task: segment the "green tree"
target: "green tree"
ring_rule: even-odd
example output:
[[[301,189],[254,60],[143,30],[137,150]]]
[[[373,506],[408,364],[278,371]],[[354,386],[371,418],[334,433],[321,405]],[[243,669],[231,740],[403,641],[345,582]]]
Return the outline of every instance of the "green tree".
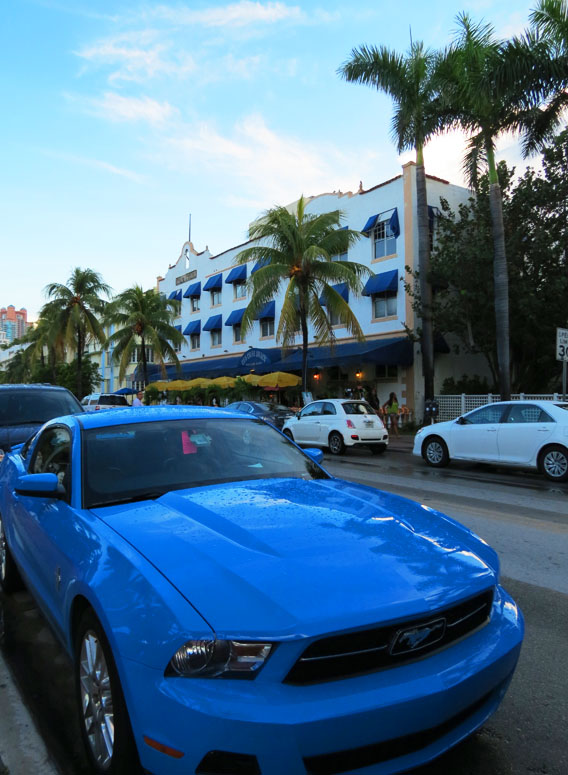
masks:
[[[105,339],[104,329],[99,319],[104,309],[105,301],[101,296],[110,294],[110,287],[103,282],[100,274],[91,269],[82,269],[77,267],[73,271],[66,284],[51,283],[44,289],[49,300],[42,309],[42,313],[52,324],[50,340],[58,351],[67,348],[74,352],[77,363],[76,378],[76,395],[80,400],[85,394],[82,382],[83,361],[85,349],[90,342],[104,343]]]
[[[438,97],[435,78],[438,56],[435,52],[425,49],[422,42],[413,42],[405,57],[385,47],[363,46],[353,49],[350,59],[341,66],[338,73],[348,81],[366,84],[386,93],[393,99],[395,110],[392,122],[392,135],[398,151],[413,149],[416,154],[417,221],[418,225],[418,257],[421,303],[421,343],[425,399],[434,398],[434,357],[431,301],[430,268],[430,237],[424,152],[425,143],[443,126],[443,115]]]
[[[174,327],[173,320],[179,314],[181,303],[174,299],[167,299],[154,289],[144,290],[137,284],[121,293],[108,304],[105,311],[105,325],[117,329],[106,339],[105,349],[113,349],[112,357],[119,366],[119,380],[123,379],[134,352],[138,347],[140,354],[139,366],[141,364],[144,383],[148,382],[147,346],[152,348],[155,362],[161,365],[164,377],[166,373],[165,360],[173,362],[179,371],[179,359],[172,344],[181,346],[185,340],[180,331]]]
[[[372,273],[367,267],[355,262],[331,259],[346,252],[361,237],[358,232],[340,228],[342,214],[338,210],[317,215],[306,213],[306,201],[302,195],[293,213],[284,207],[276,207],[269,210],[249,227],[249,239],[260,243],[240,252],[236,258],[236,265],[254,260],[262,262],[263,266],[251,275],[247,283],[252,296],[243,316],[242,325],[244,334],[252,328],[256,316],[265,304],[274,298],[283,285],[285,290],[276,339],[286,348],[292,345],[299,331],[302,338],[302,375],[303,391],[307,390],[308,323],[313,324],[316,342],[322,344],[335,341],[331,317],[336,316],[352,335],[360,341],[364,340],[363,332],[349,305],[331,284],[346,283],[351,292],[358,294],[362,289],[361,277]],[[324,298],[327,314],[319,300],[320,296]]]

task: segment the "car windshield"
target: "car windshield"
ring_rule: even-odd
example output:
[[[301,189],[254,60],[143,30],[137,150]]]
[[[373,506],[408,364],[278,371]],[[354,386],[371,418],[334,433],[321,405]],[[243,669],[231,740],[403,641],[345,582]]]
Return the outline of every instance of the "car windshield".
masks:
[[[346,414],[353,415],[359,414],[363,415],[376,414],[370,405],[364,402],[344,402],[342,405],[344,410]]]
[[[98,402],[100,406],[101,405],[122,406],[129,405],[125,397],[121,395],[101,395]]]
[[[0,394],[0,426],[12,425],[41,424],[55,417],[72,414],[83,411],[82,407],[72,394],[62,390],[51,390],[23,389],[21,390],[3,390]]]
[[[327,474],[279,433],[261,420],[202,418],[136,423],[84,430],[83,459],[83,506],[88,508],[157,497],[169,491],[243,480],[290,477],[308,479],[328,478]]]

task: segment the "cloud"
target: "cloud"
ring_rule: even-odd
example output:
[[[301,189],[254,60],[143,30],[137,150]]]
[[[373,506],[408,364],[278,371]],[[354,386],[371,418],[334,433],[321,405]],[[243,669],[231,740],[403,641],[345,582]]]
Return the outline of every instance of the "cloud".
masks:
[[[166,102],[159,102],[146,96],[141,98],[127,97],[111,92],[106,92],[102,98],[88,101],[95,113],[111,121],[121,122],[128,121],[143,121],[155,125],[162,125],[178,114],[178,110]]]
[[[153,11],[152,15],[177,24],[192,25],[201,25],[207,27],[243,27],[261,24],[267,25],[279,23],[286,21],[301,21],[305,19],[305,15],[299,6],[289,6],[281,2],[272,2],[264,3],[247,0],[241,0],[241,2],[229,4],[224,6],[208,8],[198,10],[164,5],[156,7]]]
[[[42,150],[43,154],[49,157],[57,159],[71,163],[96,169],[100,169],[110,173],[127,179],[140,184],[145,182],[145,177],[130,170],[118,167],[110,163],[105,161],[52,150]]]
[[[161,33],[155,30],[141,30],[143,31],[129,32],[104,40],[75,52],[77,56],[95,65],[107,65],[118,68],[109,75],[109,81],[133,81],[140,82],[160,75],[180,77],[192,72],[196,66],[191,55],[182,50],[171,51],[173,45],[168,42],[160,41]]]

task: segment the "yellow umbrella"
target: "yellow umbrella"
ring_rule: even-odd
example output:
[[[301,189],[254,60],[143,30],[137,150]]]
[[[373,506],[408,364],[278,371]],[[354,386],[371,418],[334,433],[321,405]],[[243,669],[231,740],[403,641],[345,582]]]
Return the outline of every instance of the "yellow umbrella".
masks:
[[[295,375],[288,373],[278,371],[264,375],[259,379],[258,384],[259,386],[268,387],[295,387],[300,384],[301,378]]]
[[[210,384],[218,386],[223,388],[234,387],[235,383],[235,379],[231,377],[222,376],[211,380]]]
[[[183,390],[187,389],[187,380],[175,380],[170,382],[166,383],[163,389],[167,391],[176,391]]]
[[[260,375],[254,374],[250,374],[249,372],[249,374],[239,377],[239,379],[241,379],[250,385],[254,386],[258,385],[260,379]]]
[[[197,387],[201,388],[211,384],[211,380],[207,378],[195,378],[186,382],[186,389],[191,389]]]
[[[146,386],[146,389],[155,389],[160,391],[164,390],[169,383],[164,381],[157,381],[152,383],[151,383]]]

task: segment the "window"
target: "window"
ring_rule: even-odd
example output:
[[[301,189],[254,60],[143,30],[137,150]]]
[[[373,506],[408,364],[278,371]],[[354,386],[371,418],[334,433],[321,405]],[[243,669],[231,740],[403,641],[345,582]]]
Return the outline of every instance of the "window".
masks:
[[[518,404],[510,407],[506,422],[516,424],[525,423],[550,423],[554,421],[546,412],[536,405],[526,404]]]
[[[211,331],[211,346],[218,346],[222,344],[222,333],[221,329],[216,329]]]
[[[373,231],[374,251],[374,258],[381,258],[385,256],[396,254],[396,238],[393,233],[390,226],[389,220],[378,222]]]
[[[70,485],[70,477],[68,473],[70,462],[71,439],[69,429],[56,426],[45,431],[40,437],[29,469],[31,473],[52,473],[56,474],[60,484],[67,489]]]
[[[195,312],[200,310],[200,297],[191,297],[191,312]]]
[[[260,322],[261,333],[261,337],[269,337],[274,336],[274,319],[265,319]]]
[[[200,348],[200,334],[191,334],[190,341],[192,351],[193,350],[201,349]]]
[[[136,347],[133,351],[131,355],[131,363],[140,363],[142,360],[142,351],[141,347]],[[153,348],[147,346],[145,349],[146,351],[146,359],[147,363],[153,363]]]
[[[221,290],[219,289],[214,289],[210,291],[211,295],[211,306],[216,306],[221,304]]]
[[[330,324],[332,326],[342,325],[342,322],[338,314],[330,310],[328,315]]]
[[[301,413],[300,416],[301,419],[309,417],[321,415],[323,406],[323,402],[318,402],[311,404],[304,408]]]
[[[233,291],[234,299],[238,299],[246,297],[246,283],[241,281],[234,283],[233,284]]]
[[[348,251],[346,251],[339,254],[335,254],[331,256],[331,260],[334,261],[348,261]]]
[[[506,406],[507,405],[488,405],[474,411],[463,417],[463,424],[493,424],[500,423]]]
[[[233,342],[236,343],[244,341],[242,338],[242,328],[240,324],[237,324],[233,326]]]
[[[375,368],[375,375],[376,379],[391,380],[398,380],[398,367],[395,365],[377,364]]]
[[[397,291],[387,291],[373,296],[373,317],[378,318],[392,316],[397,314]]]
[[[337,414],[336,409],[334,405],[326,401],[323,405],[323,409],[321,413],[323,415],[335,415]]]

